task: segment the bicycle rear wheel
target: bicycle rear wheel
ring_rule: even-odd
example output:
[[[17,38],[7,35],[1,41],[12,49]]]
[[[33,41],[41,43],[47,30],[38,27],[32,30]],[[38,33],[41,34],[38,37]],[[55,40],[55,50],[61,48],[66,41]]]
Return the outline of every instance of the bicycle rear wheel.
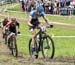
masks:
[[[13,36],[11,43],[10,42],[11,47],[12,55],[16,57],[18,56],[18,51],[16,42],[16,38],[14,37]]]
[[[46,58],[51,58],[51,60],[54,56],[55,48],[54,43],[51,37],[47,35],[43,38],[43,39],[42,52],[43,57]]]

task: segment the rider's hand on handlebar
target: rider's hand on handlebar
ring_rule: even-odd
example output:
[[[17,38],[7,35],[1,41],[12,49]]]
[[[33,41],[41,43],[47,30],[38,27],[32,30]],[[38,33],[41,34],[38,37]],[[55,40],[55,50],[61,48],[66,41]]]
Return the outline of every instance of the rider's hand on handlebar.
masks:
[[[16,32],[19,34],[20,34],[20,31]]]
[[[46,27],[49,28],[53,28],[53,26],[54,25],[50,24]]]
[[[51,28],[53,28],[53,25],[50,25]]]

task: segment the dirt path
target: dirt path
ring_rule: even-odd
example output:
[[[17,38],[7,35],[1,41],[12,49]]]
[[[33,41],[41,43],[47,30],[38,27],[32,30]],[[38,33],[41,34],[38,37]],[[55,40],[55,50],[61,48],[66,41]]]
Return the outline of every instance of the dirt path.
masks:
[[[5,55],[5,53],[9,53],[9,49],[7,47],[4,43],[4,40],[2,38],[1,28],[0,30],[0,55]],[[7,51],[4,50],[8,49],[7,50]]]
[[[61,57],[52,59],[47,59],[43,60],[45,59],[39,59],[41,58],[38,59],[34,59],[33,57],[33,59],[28,56],[30,55],[26,55],[22,53],[19,53],[19,57],[16,58],[12,56],[10,51],[7,46],[7,45],[4,44],[4,40],[2,39],[1,28],[0,31],[0,65],[75,65],[75,57],[71,58],[65,57],[66,58]]]
[[[75,65],[75,57],[71,58],[65,57],[66,58],[61,57],[52,59],[47,59],[43,60],[45,59],[39,59],[41,58],[38,59],[34,59],[33,57],[33,59],[28,56],[30,55],[26,55],[22,53],[19,53],[19,57],[16,58],[12,56],[10,51],[7,46],[7,45],[4,44],[4,40],[2,39],[1,28],[0,31],[0,65]]]

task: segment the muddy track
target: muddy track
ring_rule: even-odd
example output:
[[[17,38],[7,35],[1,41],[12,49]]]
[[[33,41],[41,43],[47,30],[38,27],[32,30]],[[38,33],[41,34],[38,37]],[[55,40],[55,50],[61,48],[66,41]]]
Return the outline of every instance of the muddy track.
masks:
[[[1,28],[0,31],[0,65],[75,65],[75,57],[59,57],[52,59],[45,59],[41,58],[37,59],[32,58],[31,59],[29,55],[26,55],[22,53],[19,53],[19,56],[16,58],[12,56],[10,51],[7,46],[7,45],[4,44],[4,40],[2,39]]]

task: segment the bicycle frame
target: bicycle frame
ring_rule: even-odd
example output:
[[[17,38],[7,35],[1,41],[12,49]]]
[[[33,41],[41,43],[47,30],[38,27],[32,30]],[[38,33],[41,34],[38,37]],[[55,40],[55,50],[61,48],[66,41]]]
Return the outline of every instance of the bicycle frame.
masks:
[[[52,28],[54,26],[52,25],[48,25],[50,26],[46,26],[44,31],[42,31],[42,28],[38,28],[41,30],[37,33],[36,34],[35,36],[39,35],[39,39],[41,43],[44,35],[45,38],[46,34],[46,28]]]
[[[11,32],[8,36],[8,40],[10,40],[10,42],[13,41],[13,38],[16,38],[15,33],[13,33]],[[8,45],[10,45],[9,43]]]
[[[36,37],[34,38],[36,38],[38,34],[39,36],[39,52],[41,49],[41,47],[43,43],[43,41],[42,41],[46,34],[44,30],[44,32],[42,32],[41,28],[40,30],[37,34],[36,32]]]
[[[15,38],[16,38],[15,33],[10,33],[9,39],[10,38],[12,41],[14,37]]]
[[[12,33],[11,31],[10,36],[11,38],[15,38],[15,33]]]
[[[11,38],[16,38],[16,36],[17,35],[13,34],[12,33]]]

